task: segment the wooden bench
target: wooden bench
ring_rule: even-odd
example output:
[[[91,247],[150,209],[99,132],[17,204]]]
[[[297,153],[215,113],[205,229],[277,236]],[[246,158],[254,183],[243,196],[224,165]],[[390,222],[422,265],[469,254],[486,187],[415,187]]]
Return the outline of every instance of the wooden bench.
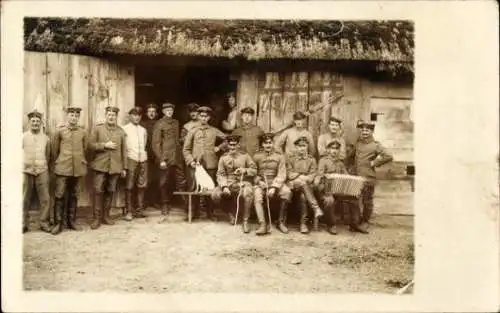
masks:
[[[192,221],[192,197],[195,196],[210,196],[212,193],[212,191],[204,191],[200,192],[190,191],[176,191],[172,193],[175,195],[187,196],[188,198],[188,222],[191,223]]]

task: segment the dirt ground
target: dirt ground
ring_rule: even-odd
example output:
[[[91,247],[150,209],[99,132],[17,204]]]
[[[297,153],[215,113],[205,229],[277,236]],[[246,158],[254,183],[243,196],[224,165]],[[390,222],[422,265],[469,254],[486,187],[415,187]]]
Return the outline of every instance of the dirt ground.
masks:
[[[253,225],[252,233],[243,235],[240,225],[232,227],[225,221],[212,222],[202,219],[191,224],[184,222],[182,210],[176,210],[166,222],[157,210],[147,209],[148,218],[127,222],[119,218],[120,209],[113,212],[117,219],[117,224],[91,231],[85,219],[78,219],[84,230],[80,232],[65,231],[57,237],[37,230],[36,217],[33,218],[32,230],[24,235],[24,286],[26,290],[159,292],[394,292],[413,278],[413,218],[409,216],[395,216],[391,213],[411,213],[413,200],[408,186],[396,182],[378,186],[375,202],[377,211],[368,235],[350,233],[346,226],[342,226],[337,236],[328,235],[323,224],[321,231],[305,235],[299,234],[297,225],[290,225],[291,232],[285,236],[273,227],[271,235],[259,237],[253,233],[257,225]]]

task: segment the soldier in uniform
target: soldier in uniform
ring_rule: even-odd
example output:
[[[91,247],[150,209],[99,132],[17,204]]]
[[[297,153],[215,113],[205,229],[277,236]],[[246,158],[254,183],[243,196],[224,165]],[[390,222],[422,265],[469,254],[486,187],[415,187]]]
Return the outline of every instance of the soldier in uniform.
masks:
[[[146,113],[140,125],[146,129],[147,135],[146,150],[148,157],[148,174],[147,176],[148,180],[145,192],[145,205],[157,206],[158,205],[157,201],[159,200],[159,191],[157,187],[157,182],[158,178],[156,174],[155,168],[154,155],[152,148],[152,134],[154,125],[158,119],[158,109],[157,104],[151,103],[146,106]]]
[[[296,152],[288,156],[287,165],[287,175],[288,181],[287,183],[293,194],[299,198],[300,216],[300,232],[304,234],[310,233],[307,226],[308,210],[308,204],[313,208],[316,219],[323,215],[323,214],[314,195],[314,192],[311,186],[317,171],[317,164],[315,159],[307,153],[309,145],[307,137],[300,137],[294,141]]]
[[[255,114],[255,110],[251,108],[247,107],[241,110],[241,115],[242,125],[235,129],[232,134],[236,135],[241,137],[240,144],[241,149],[248,154],[253,157],[255,153],[259,150],[259,137],[264,133],[262,129],[258,126],[253,123],[253,119]]]
[[[185,138],[190,131],[197,127],[201,125],[198,119],[198,114],[199,105],[195,103],[189,103],[187,106],[190,117],[190,121],[186,122],[182,127],[181,131],[180,140],[181,145],[183,146]],[[184,171],[186,176],[188,188],[190,190],[195,190],[195,180],[193,176],[194,172],[189,170],[189,165],[186,165],[184,161]]]
[[[134,218],[141,218],[145,217],[143,212],[144,208],[144,195],[148,180],[148,157],[146,149],[147,141],[147,130],[139,124],[143,110],[139,107],[134,107],[129,112],[129,123],[122,128],[126,134],[127,160],[127,164],[128,172],[125,189],[126,211],[125,220],[130,221]],[[133,206],[133,191],[135,186],[136,188],[136,192],[137,206]]]
[[[229,92],[227,95],[227,103],[229,107],[230,111],[227,116],[226,119],[223,120],[221,125],[223,130],[230,133],[236,129],[238,111],[237,109],[236,96],[234,92]]]
[[[260,226],[256,233],[258,235],[267,234],[270,230],[270,226],[271,220],[266,226],[264,210],[264,197],[271,199],[278,195],[280,199],[280,208],[278,224],[278,229],[286,234],[288,230],[285,225],[286,213],[287,207],[291,200],[291,189],[285,184],[286,176],[286,161],[285,156],[279,153],[274,150],[274,144],[273,140],[274,136],[271,132],[260,135],[260,143],[262,147],[262,151],[257,152],[253,157],[257,167],[257,174],[255,178],[254,197],[254,204],[256,213]],[[269,206],[267,209],[270,210]]]
[[[22,143],[24,164],[23,171],[23,233],[28,231],[29,218],[28,211],[31,205],[31,199],[34,191],[36,191],[38,197],[40,213],[39,217],[41,230],[47,232],[51,232],[50,219],[49,178],[48,165],[50,157],[50,141],[48,136],[41,131],[42,125],[42,114],[35,110],[27,114],[29,121],[29,131],[23,133]]]
[[[94,172],[94,218],[90,228],[95,229],[100,228],[101,222],[108,225],[113,225],[114,221],[110,217],[111,201],[116,190],[119,177],[125,178],[127,174],[127,158],[126,135],[125,131],[117,125],[117,116],[120,110],[116,107],[109,106],[105,108],[105,123],[96,125],[89,141],[90,147],[94,152],[94,157],[91,166]]]
[[[52,230],[53,235],[59,234],[62,230],[65,223],[70,229],[77,230],[81,230],[76,224],[76,216],[78,196],[83,178],[87,173],[87,162],[85,157],[88,141],[86,129],[78,125],[80,116],[81,108],[77,107],[69,107],[67,110],[67,122],[56,130],[54,137],[54,155],[55,163],[54,172],[56,176],[55,181],[55,198],[54,209],[55,225]],[[67,195],[67,201],[65,201],[65,195]]]
[[[341,133],[342,129],[342,120],[335,117],[331,117],[329,121],[328,127],[329,131],[325,133],[320,135],[317,142],[318,153],[320,158],[327,155],[327,151],[326,146],[331,142],[335,140],[336,141],[341,144],[338,157],[340,160],[344,160],[346,156],[346,142],[344,138]]]
[[[333,235],[337,235],[337,217],[334,210],[334,205],[337,200],[343,200],[344,202],[349,204],[350,212],[350,230],[353,232],[367,233],[367,231],[363,229],[358,225],[360,212],[357,203],[357,199],[353,197],[343,196],[334,196],[331,189],[328,185],[333,177],[332,174],[348,174],[347,170],[343,162],[338,155],[340,155],[341,143],[335,140],[330,142],[326,146],[327,154],[320,159],[318,166],[318,173],[314,180],[314,185],[317,189],[323,203],[323,207],[328,215],[329,233]]]
[[[209,107],[203,106],[198,109],[200,125],[192,129],[187,135],[184,142],[183,150],[183,154],[186,165],[190,166],[191,177],[194,177],[194,173],[197,163],[201,164],[214,181],[216,180],[216,176],[218,161],[217,153],[224,148],[224,142],[216,147],[216,142],[217,138],[224,140],[226,136],[222,131],[208,124],[212,111]],[[207,216],[209,219],[213,219],[213,206],[209,203],[205,197],[201,197],[200,204],[206,208]],[[194,218],[199,218],[199,206],[195,204]]]
[[[299,111],[299,112],[294,113],[293,118],[294,122],[294,126],[283,131],[277,138],[275,143],[275,147],[277,151],[286,155],[292,155],[295,151],[295,141],[301,137],[305,137],[308,142],[308,154],[314,157],[316,151],[313,137],[310,131],[307,130],[306,126],[306,122],[307,116],[303,113]]]
[[[227,140],[229,151],[222,156],[219,161],[217,171],[217,181],[218,185],[213,192],[212,197],[216,203],[221,203],[224,198],[231,225],[235,223],[236,218],[231,208],[227,207],[228,201],[240,193],[243,200],[243,232],[246,233],[250,232],[248,221],[253,200],[253,190],[251,182],[256,174],[256,165],[248,153],[241,152],[238,148],[240,137],[235,135],[228,135]]]
[[[359,135],[354,148],[355,152],[354,163],[355,171],[356,175],[362,176],[367,179],[362,192],[362,199],[363,209],[361,221],[361,224],[367,224],[369,221],[373,212],[373,201],[376,178],[375,168],[383,165],[392,161],[393,157],[387,149],[379,142],[374,139],[373,134],[375,126],[374,122],[366,122],[361,120],[357,122],[357,126]]]
[[[154,125],[152,142],[154,154],[160,171],[159,184],[162,206],[162,215],[168,215],[171,208],[172,194],[175,189],[171,186],[176,186],[180,190],[186,190],[186,183],[181,161],[181,147],[179,141],[180,136],[179,121],[173,118],[174,110],[175,105],[167,102],[162,105],[163,117]]]

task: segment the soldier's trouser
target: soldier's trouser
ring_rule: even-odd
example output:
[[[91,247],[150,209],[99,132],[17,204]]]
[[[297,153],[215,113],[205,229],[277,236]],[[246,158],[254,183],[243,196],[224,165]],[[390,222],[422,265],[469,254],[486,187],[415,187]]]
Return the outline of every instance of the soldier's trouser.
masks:
[[[147,168],[148,175],[147,176],[147,185],[145,189],[145,200],[147,204],[152,206],[157,205],[160,200],[158,185],[158,181],[157,166],[151,157],[147,162],[148,163]]]
[[[182,166],[178,165],[169,165],[165,170],[159,169],[159,185],[161,197],[161,202],[164,204],[170,204],[172,200],[172,194],[175,189],[182,190],[186,190],[186,181]]]
[[[61,220],[65,225],[68,221],[70,223],[74,223],[76,219],[77,201],[81,183],[82,181],[82,177],[64,176],[56,175],[55,182],[55,213],[54,211],[57,225]],[[68,196],[67,203],[64,203],[64,199],[66,192]],[[61,213],[56,211],[61,210]]]
[[[288,184],[292,192],[301,192],[304,196],[308,204],[315,210],[316,210],[320,209],[313,190],[312,184],[309,184],[299,180],[294,180],[288,183]]]
[[[142,209],[144,205],[144,191],[147,186],[148,182],[148,165],[147,161],[142,162],[138,162],[129,158],[128,161],[128,172],[126,184],[125,188],[126,190],[126,209],[128,213],[132,213],[133,209],[132,196],[132,192],[135,186],[137,189],[137,207]]]
[[[48,170],[35,176],[33,175],[24,173],[23,178],[23,227],[28,227],[29,209],[31,205],[31,199],[35,190],[39,200],[39,207],[40,213],[39,215],[40,225],[48,227],[50,226],[50,207],[49,184],[49,177]]]
[[[111,205],[113,195],[117,188],[117,185],[120,174],[113,174],[97,171],[93,171],[95,172],[94,179],[94,196],[98,202],[102,199],[103,201],[102,207],[103,205],[102,211],[97,212],[96,210],[93,214],[98,215],[107,223],[109,223],[109,216]],[[100,206],[95,204],[94,211]]]
[[[264,208],[267,207],[267,204],[264,206],[264,203],[268,201],[266,201],[267,193],[267,189],[257,185],[254,188],[254,204],[256,213],[259,223],[265,222]],[[292,193],[289,187],[284,185],[279,188],[277,193],[275,193],[275,197],[278,196],[281,201],[287,201],[287,202],[291,201]],[[269,221],[270,224],[273,221]],[[269,206],[267,209],[270,210]]]
[[[215,203],[223,205],[229,215],[234,215],[236,212],[236,208],[230,205],[232,201],[237,197],[240,191],[239,183],[235,183],[228,186],[231,192],[230,195],[227,195],[222,192],[222,188],[219,186],[216,187],[212,193],[212,198]],[[248,182],[243,182],[243,186],[241,192],[241,199],[243,199],[243,218],[245,221],[249,220],[251,207],[254,200],[253,190],[252,185]],[[241,208],[239,213],[240,215]]]
[[[361,201],[362,199],[363,208],[361,222],[369,222],[370,219],[373,213],[373,206],[374,208],[373,200],[375,188],[375,182],[374,180],[370,180],[365,183],[365,184],[362,191]]]

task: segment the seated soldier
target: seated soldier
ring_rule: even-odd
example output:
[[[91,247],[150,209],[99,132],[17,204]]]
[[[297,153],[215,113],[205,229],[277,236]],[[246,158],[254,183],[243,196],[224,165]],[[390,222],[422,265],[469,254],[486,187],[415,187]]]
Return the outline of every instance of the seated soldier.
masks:
[[[308,155],[308,147],[309,145],[307,137],[300,137],[294,141],[296,152],[288,156],[287,165],[287,175],[288,181],[287,183],[293,194],[299,197],[300,217],[300,232],[304,234],[310,233],[307,224],[308,210],[307,203],[311,206],[315,213],[315,217],[316,219],[323,215],[323,214],[314,195],[313,190],[311,186],[317,171],[317,165],[316,161],[312,156]]]
[[[212,194],[212,198],[215,203],[221,204],[223,200],[229,216],[230,223],[235,224],[237,216],[235,217],[232,209],[227,206],[228,202],[240,193],[243,200],[243,233],[249,233],[249,229],[248,220],[250,216],[250,211],[253,200],[253,191],[251,182],[256,174],[256,165],[250,156],[246,153],[239,151],[239,143],[240,137],[235,135],[228,135],[227,140],[229,151],[222,156],[219,161],[216,177],[218,185],[214,190]]]
[[[337,225],[337,219],[334,208],[335,208],[335,200],[343,201],[347,204],[350,210],[350,230],[353,232],[367,233],[368,232],[358,225],[360,215],[358,202],[356,198],[347,196],[340,196],[334,195],[330,185],[333,179],[332,174],[348,174],[347,170],[343,162],[339,157],[341,147],[341,143],[335,140],[326,145],[326,150],[327,154],[320,159],[318,166],[318,173],[314,180],[314,185],[320,195],[323,206],[328,215],[329,233],[333,235],[337,235],[336,223]]]
[[[264,211],[264,197],[270,199],[278,195],[281,201],[280,208],[278,229],[284,233],[289,232],[285,225],[285,221],[286,209],[291,199],[291,191],[288,186],[284,184],[286,177],[286,161],[284,156],[274,150],[273,133],[266,133],[260,136],[260,144],[263,148],[253,156],[257,167],[257,175],[255,179],[254,196],[254,202],[256,214],[261,227],[256,231],[257,236],[269,233],[271,220],[269,220],[269,224],[266,225],[266,221]],[[267,209],[270,210],[269,206]]]

